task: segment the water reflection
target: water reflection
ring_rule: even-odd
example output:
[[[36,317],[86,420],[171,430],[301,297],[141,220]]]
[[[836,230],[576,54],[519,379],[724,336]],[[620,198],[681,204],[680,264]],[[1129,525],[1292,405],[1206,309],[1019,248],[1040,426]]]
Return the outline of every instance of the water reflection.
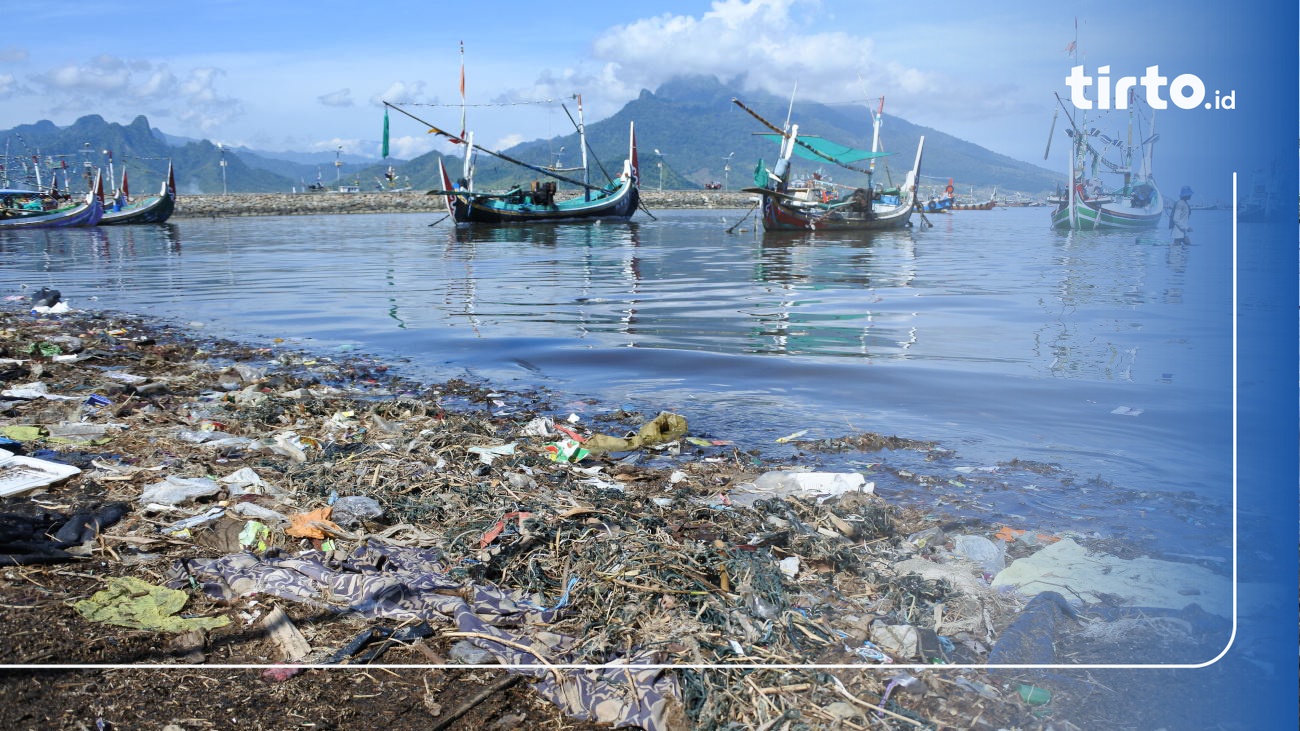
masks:
[[[1191,247],[1100,233],[1056,234],[1031,210],[934,217],[935,229],[876,233],[728,234],[742,212],[665,212],[655,220],[587,225],[457,227],[414,214],[180,220],[160,226],[0,234],[0,275],[11,292],[20,284],[59,288],[76,306],[97,295],[101,307],[176,317],[245,340],[280,338],[323,351],[346,346],[400,359],[421,378],[474,375],[574,388],[616,404],[641,399],[687,411],[702,430],[768,447],[795,424],[821,437],[840,434],[849,427],[944,441],[972,462],[989,465],[1010,459],[1070,463],[1078,473],[1151,490],[1189,490],[1208,495],[1222,483],[1222,466],[1211,463],[1222,434],[1192,427],[1226,413],[1218,399],[1229,319],[1228,241],[1207,221]],[[965,495],[980,510],[1094,516],[1108,505],[1099,482],[1091,497],[1028,473],[1001,492]],[[1140,416],[1112,414],[1121,405],[1143,410]]]
[[[1172,315],[1168,308],[1186,305],[1187,274],[1194,247],[1184,244],[1175,244],[1153,233],[1071,231],[1053,233],[1053,260],[1044,275],[1054,280],[1054,296],[1038,300],[1045,317],[1035,336],[1036,350],[1050,358],[1046,368],[1054,377],[1132,381],[1141,352],[1152,345],[1143,336],[1146,320]],[[1226,249],[1228,242],[1218,240],[1220,232],[1207,231],[1206,246]],[[1172,378],[1166,365],[1159,378],[1167,382]]]

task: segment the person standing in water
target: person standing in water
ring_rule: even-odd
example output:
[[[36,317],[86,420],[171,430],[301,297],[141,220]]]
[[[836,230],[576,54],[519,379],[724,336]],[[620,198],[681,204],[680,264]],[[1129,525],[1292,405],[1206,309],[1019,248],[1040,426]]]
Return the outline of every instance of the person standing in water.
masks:
[[[1193,230],[1190,226],[1190,199],[1193,194],[1192,189],[1188,186],[1183,186],[1180,192],[1180,198],[1174,203],[1170,213],[1170,221],[1169,226],[1174,244],[1190,244],[1190,238],[1188,234]]]

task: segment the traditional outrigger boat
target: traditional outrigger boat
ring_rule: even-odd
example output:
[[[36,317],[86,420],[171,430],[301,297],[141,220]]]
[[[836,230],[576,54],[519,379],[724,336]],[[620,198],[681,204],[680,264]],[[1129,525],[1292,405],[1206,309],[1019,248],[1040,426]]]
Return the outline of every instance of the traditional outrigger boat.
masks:
[[[629,219],[640,206],[638,156],[634,123],[629,123],[629,151],[620,174],[604,186],[592,185],[589,179],[584,125],[579,121],[578,129],[583,152],[582,181],[563,175],[553,167],[532,165],[501,153],[474,144],[472,133],[461,136],[449,133],[386,101],[385,106],[396,110],[429,127],[429,131],[466,146],[463,175],[454,182],[441,159],[438,165],[443,188],[428,193],[445,198],[449,215],[458,223],[519,223],[585,221],[608,219]],[[473,180],[474,158],[476,152],[482,152],[553,179],[545,181],[534,180],[528,188],[517,186],[506,191],[488,192],[475,189]],[[578,186],[583,191],[576,196],[562,199],[555,180]],[[581,105],[579,101],[579,120],[581,116]]]
[[[920,138],[913,167],[900,188],[888,190],[872,184],[875,160],[888,154],[879,151],[879,133],[884,99],[873,118],[873,147],[871,151],[858,150],[817,138],[800,138],[797,124],[780,129],[736,99],[734,103],[773,131],[782,144],[774,169],[766,170],[760,161],[755,178],[756,185],[742,190],[760,195],[764,228],[770,231],[811,230],[872,230],[907,226],[917,205],[917,187],[925,137]],[[868,175],[868,186],[844,191],[808,180],[799,185],[793,184],[790,159],[796,153],[805,158],[823,160]],[[852,163],[870,159],[870,166],[864,169]]]
[[[958,203],[954,201],[948,208],[953,211],[975,211],[992,210],[998,205],[993,193],[988,200],[981,203]]]
[[[1139,144],[1133,146],[1134,116],[1138,97],[1130,92],[1128,138],[1126,142],[1106,136],[1098,129],[1077,124],[1066,108],[1066,114],[1071,126],[1065,132],[1071,139],[1069,183],[1066,189],[1060,189],[1047,201],[1055,206],[1051,215],[1053,228],[1075,230],[1137,230],[1157,227],[1164,212],[1164,202],[1151,172],[1152,146],[1159,136],[1153,133],[1143,139],[1139,124]],[[1108,189],[1097,175],[1102,167],[1109,174],[1122,176],[1122,184]],[[1104,153],[1117,149],[1120,155],[1119,162],[1108,160]],[[1092,177],[1085,176],[1085,170],[1089,170],[1089,158]],[[1135,151],[1137,167],[1134,171]]]
[[[104,211],[102,201],[102,182],[97,172],[92,192],[86,194],[80,202],[49,208],[44,207],[48,196],[37,191],[18,189],[0,189],[0,230],[38,228],[94,226],[101,220]]]
[[[162,184],[159,194],[132,201],[129,195],[127,173],[124,167],[120,186],[111,205],[106,205],[99,225],[147,224],[165,222],[172,215],[175,206],[176,190],[172,165],[169,160],[167,175]]]

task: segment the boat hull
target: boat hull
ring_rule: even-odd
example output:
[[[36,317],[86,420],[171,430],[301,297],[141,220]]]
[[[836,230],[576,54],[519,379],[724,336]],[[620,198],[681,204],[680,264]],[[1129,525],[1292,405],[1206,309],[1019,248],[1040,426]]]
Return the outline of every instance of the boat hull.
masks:
[[[747,189],[762,194],[763,227],[769,231],[852,230],[881,230],[905,227],[909,224],[914,205],[912,201],[886,209],[873,209],[867,213],[843,208],[829,208],[818,205],[800,205],[785,202],[771,191]]]
[[[103,216],[103,205],[92,195],[90,200],[77,206],[35,215],[23,215],[0,218],[0,230],[32,229],[38,228],[88,227],[97,225]]]
[[[452,218],[458,223],[488,223],[495,224],[576,221],[602,219],[630,219],[639,207],[639,191],[636,185],[622,180],[614,190],[600,193],[588,200],[582,195],[568,200],[540,203],[525,194],[517,203],[508,198],[481,196],[470,194],[457,194],[448,196]]]
[[[1162,198],[1157,192],[1146,206],[1134,207],[1127,200],[1066,198],[1059,201],[1052,213],[1052,226],[1058,229],[1091,230],[1143,230],[1156,228],[1164,214]]]
[[[136,203],[124,207],[119,210],[106,210],[98,225],[117,225],[161,223],[167,221],[175,210],[175,200],[173,196],[167,193],[157,196],[152,196]]]

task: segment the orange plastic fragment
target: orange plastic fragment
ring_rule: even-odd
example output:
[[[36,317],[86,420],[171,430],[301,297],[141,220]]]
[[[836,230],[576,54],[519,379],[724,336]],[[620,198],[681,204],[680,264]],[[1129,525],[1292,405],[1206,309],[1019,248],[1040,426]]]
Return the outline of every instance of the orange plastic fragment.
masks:
[[[297,514],[290,516],[291,526],[285,530],[286,535],[296,537],[323,539],[327,537],[326,533],[315,524],[320,524],[327,528],[337,531],[342,530],[338,525],[329,520],[333,507],[327,506],[310,512]]]
[[[1013,542],[1021,535],[1025,534],[1026,531],[1003,526],[999,530],[994,537],[1008,543]]]

